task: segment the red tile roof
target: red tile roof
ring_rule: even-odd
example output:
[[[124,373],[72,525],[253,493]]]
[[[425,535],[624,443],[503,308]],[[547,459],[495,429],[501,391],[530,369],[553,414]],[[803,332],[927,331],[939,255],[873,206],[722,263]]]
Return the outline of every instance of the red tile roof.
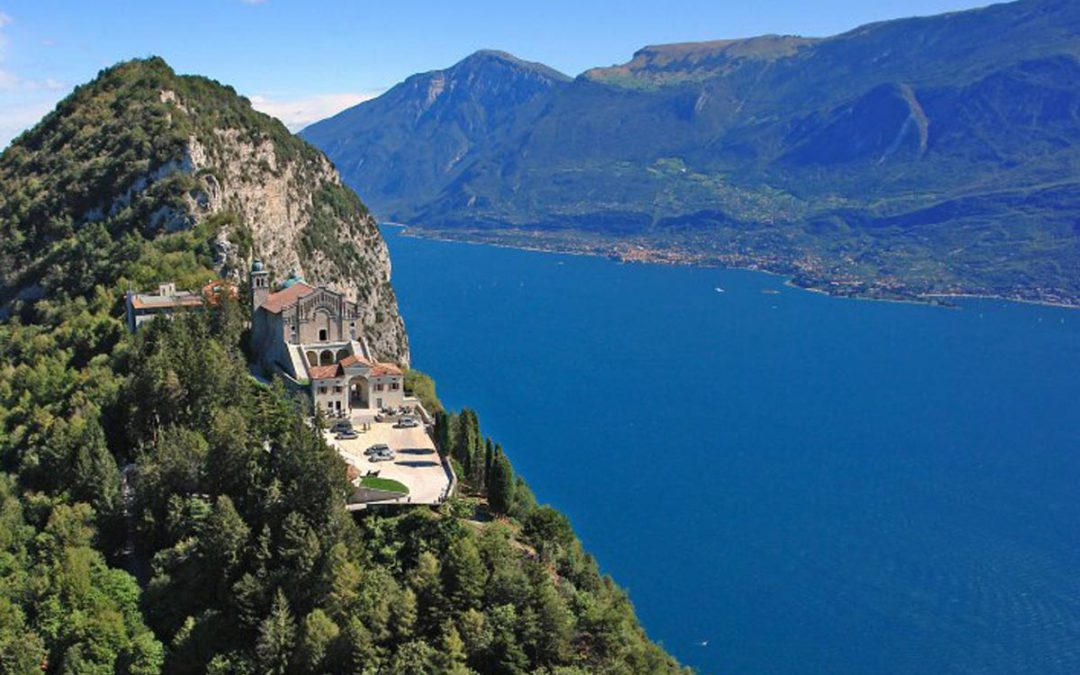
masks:
[[[402,375],[402,372],[399,367],[391,363],[373,362],[358,355],[350,355],[340,362],[341,367],[347,367],[359,363],[367,366],[372,369],[371,376]]]
[[[218,299],[222,294],[226,294],[235,300],[238,296],[238,292],[235,284],[227,280],[221,279],[214,279],[203,286],[201,293],[206,298],[212,303],[216,303]]]
[[[359,363],[372,367],[374,364],[361,356],[357,355],[351,355],[340,361],[340,366],[347,367]]]
[[[311,379],[314,380],[330,379],[338,376],[339,368],[339,364],[329,364],[331,365],[310,366],[308,370]]]
[[[376,363],[372,370],[372,376],[401,375],[403,374],[400,368],[393,364],[389,363]]]
[[[261,307],[272,313],[279,313],[286,307],[290,305],[299,299],[317,290],[303,282],[297,282],[291,286],[280,291],[270,294],[264,302]]]

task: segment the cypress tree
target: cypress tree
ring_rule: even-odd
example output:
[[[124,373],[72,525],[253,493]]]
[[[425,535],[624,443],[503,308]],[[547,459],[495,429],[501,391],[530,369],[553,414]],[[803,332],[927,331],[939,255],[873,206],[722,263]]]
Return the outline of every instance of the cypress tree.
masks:
[[[495,451],[491,469],[488,489],[489,505],[494,512],[501,514],[507,514],[514,502],[514,480],[513,471],[509,461],[499,448]]]
[[[492,439],[488,437],[485,444],[484,477],[484,482],[485,486],[490,486],[492,465],[494,458],[494,445]]]

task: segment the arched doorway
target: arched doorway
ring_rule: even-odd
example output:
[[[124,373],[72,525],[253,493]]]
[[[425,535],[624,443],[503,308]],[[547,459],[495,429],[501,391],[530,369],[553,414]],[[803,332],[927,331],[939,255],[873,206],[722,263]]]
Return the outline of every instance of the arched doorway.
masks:
[[[369,384],[367,379],[362,376],[355,376],[349,380],[349,404],[351,408],[356,409],[356,408],[365,409],[370,407],[369,390]]]
[[[318,354],[314,351],[306,351],[306,358],[309,366],[315,366],[319,365]]]
[[[315,312],[314,319],[314,323],[317,330],[318,341],[325,342],[331,340],[331,316],[326,310],[320,309]]]
[[[331,350],[324,350],[320,353],[319,360],[321,365],[331,365],[335,363],[333,353]]]
[[[349,351],[345,349],[342,349],[337,352],[336,356],[336,360],[339,362],[343,360],[349,356]]]

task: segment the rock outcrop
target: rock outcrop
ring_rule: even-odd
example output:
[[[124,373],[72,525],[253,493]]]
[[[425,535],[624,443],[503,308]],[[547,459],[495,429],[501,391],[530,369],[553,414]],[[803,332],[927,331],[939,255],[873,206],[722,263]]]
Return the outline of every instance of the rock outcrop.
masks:
[[[189,230],[204,244],[206,263],[222,274],[242,282],[253,259],[261,258],[278,281],[294,273],[339,291],[365,308],[363,331],[377,358],[409,364],[408,342],[391,283],[388,250],[368,209],[342,181],[326,155],[291,134],[279,121],[251,109],[250,102],[228,87],[202,77],[177,75],[162,59],[128,61],[101,72],[95,80],[79,87],[36,126],[15,140],[0,161],[0,306],[19,298],[21,289],[43,286],[48,295],[48,278],[72,273],[62,268],[78,266],[81,246],[94,251],[94,236],[134,242]],[[87,278],[85,292],[104,281]]]

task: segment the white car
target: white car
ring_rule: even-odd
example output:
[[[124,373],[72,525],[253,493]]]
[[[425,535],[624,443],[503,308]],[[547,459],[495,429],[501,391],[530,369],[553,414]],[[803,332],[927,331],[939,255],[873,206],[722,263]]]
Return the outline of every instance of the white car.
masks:
[[[365,455],[372,456],[378,453],[392,452],[389,446],[385,444],[376,444],[367,448],[364,452]]]
[[[392,450],[386,449],[388,450],[381,450],[374,453],[370,456],[370,462],[390,461],[394,460],[395,454]]]
[[[419,421],[414,418],[410,417],[403,417],[394,425],[396,429],[397,428],[414,428],[420,425]]]

